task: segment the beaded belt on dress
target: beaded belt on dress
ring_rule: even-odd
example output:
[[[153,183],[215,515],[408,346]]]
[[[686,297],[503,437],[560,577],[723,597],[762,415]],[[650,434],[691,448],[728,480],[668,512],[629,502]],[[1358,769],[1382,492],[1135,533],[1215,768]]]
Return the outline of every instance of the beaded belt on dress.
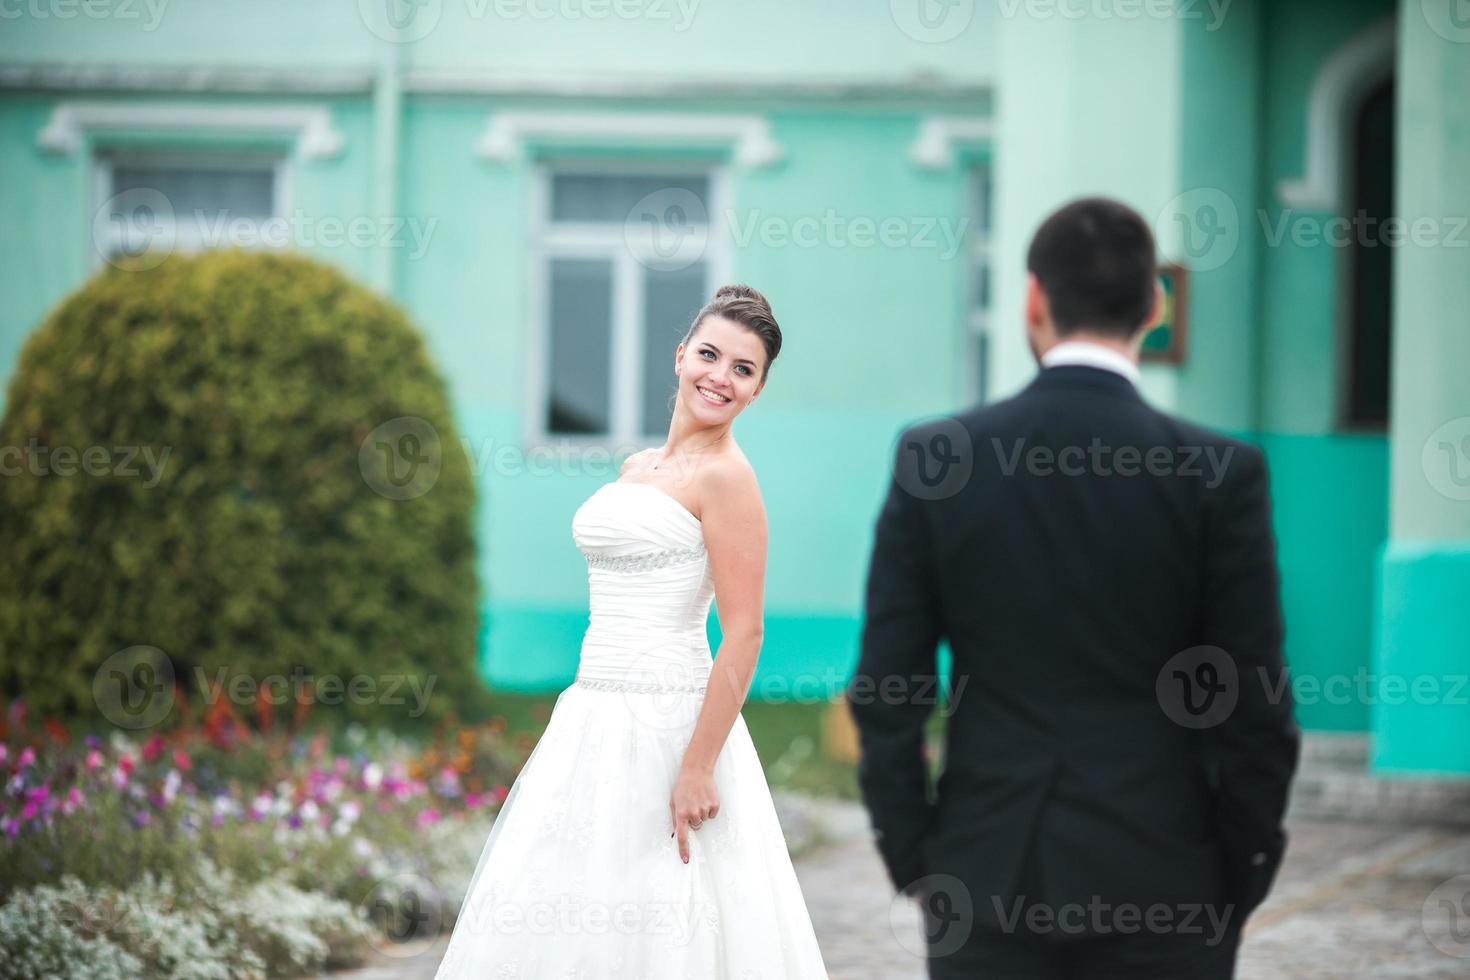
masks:
[[[695,694],[706,694],[706,685],[693,683],[677,684],[613,680],[583,677],[579,674],[575,680],[576,686],[592,690],[610,692],[652,694],[684,693]]]
[[[683,564],[698,560],[706,554],[703,548],[690,548],[621,556],[611,556],[583,550],[583,554],[590,568],[608,570],[618,572],[635,572]]]

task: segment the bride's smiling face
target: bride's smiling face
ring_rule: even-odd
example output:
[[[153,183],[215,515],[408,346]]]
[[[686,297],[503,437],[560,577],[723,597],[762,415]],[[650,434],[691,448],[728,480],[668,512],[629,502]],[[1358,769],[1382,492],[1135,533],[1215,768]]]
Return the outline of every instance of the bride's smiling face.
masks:
[[[708,424],[727,422],[740,413],[756,396],[763,386],[762,375],[766,361],[765,348],[757,334],[740,324],[716,315],[710,315],[703,320],[688,341],[677,347],[675,370],[678,377],[678,398],[695,418]]]

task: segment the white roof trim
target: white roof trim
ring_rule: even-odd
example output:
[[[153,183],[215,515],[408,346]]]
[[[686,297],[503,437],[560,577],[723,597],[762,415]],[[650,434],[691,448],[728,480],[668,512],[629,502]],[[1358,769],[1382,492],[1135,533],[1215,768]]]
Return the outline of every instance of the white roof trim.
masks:
[[[189,103],[64,101],[56,104],[47,123],[38,136],[38,145],[45,151],[70,155],[80,150],[86,130],[98,128],[123,129],[158,129],[183,132],[223,132],[237,134],[268,133],[281,134],[294,138],[298,152],[306,159],[330,158],[340,152],[344,144],[344,136],[332,126],[331,112],[324,107],[307,107],[291,105],[202,105]]]
[[[536,112],[506,111],[493,113],[476,150],[481,157],[498,162],[510,162],[522,155],[526,143],[541,140],[577,142],[603,142],[678,146],[706,144],[729,144],[733,149],[734,162],[744,167],[762,167],[779,161],[784,153],[772,137],[768,120],[761,116],[688,113],[593,112]]]
[[[993,125],[990,119],[982,117],[950,117],[929,115],[921,118],[918,135],[908,150],[910,159],[915,165],[929,169],[946,169],[955,163],[957,145],[985,143],[992,139]]]

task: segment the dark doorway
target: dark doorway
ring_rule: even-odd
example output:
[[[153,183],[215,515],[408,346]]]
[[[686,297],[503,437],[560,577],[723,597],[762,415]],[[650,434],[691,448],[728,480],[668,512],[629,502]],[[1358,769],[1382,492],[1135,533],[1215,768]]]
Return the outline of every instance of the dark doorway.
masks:
[[[1393,245],[1386,244],[1382,223],[1393,215],[1394,155],[1394,83],[1392,77],[1372,89],[1360,105],[1352,131],[1352,194],[1350,215],[1353,219],[1351,252],[1347,264],[1349,282],[1346,294],[1349,304],[1345,398],[1342,420],[1347,428],[1383,429],[1388,423],[1391,343]],[[1402,230],[1389,241],[1402,242]]]

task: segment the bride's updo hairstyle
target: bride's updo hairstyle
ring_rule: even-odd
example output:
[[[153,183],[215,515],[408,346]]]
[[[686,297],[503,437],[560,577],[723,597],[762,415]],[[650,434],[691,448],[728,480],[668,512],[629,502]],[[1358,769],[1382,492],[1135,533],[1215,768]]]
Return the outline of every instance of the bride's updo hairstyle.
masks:
[[[722,285],[696,315],[683,341],[683,345],[689,345],[704,320],[711,316],[718,316],[739,324],[755,333],[763,344],[767,357],[761,378],[762,384],[781,348],[782,335],[766,297],[747,284]]]

